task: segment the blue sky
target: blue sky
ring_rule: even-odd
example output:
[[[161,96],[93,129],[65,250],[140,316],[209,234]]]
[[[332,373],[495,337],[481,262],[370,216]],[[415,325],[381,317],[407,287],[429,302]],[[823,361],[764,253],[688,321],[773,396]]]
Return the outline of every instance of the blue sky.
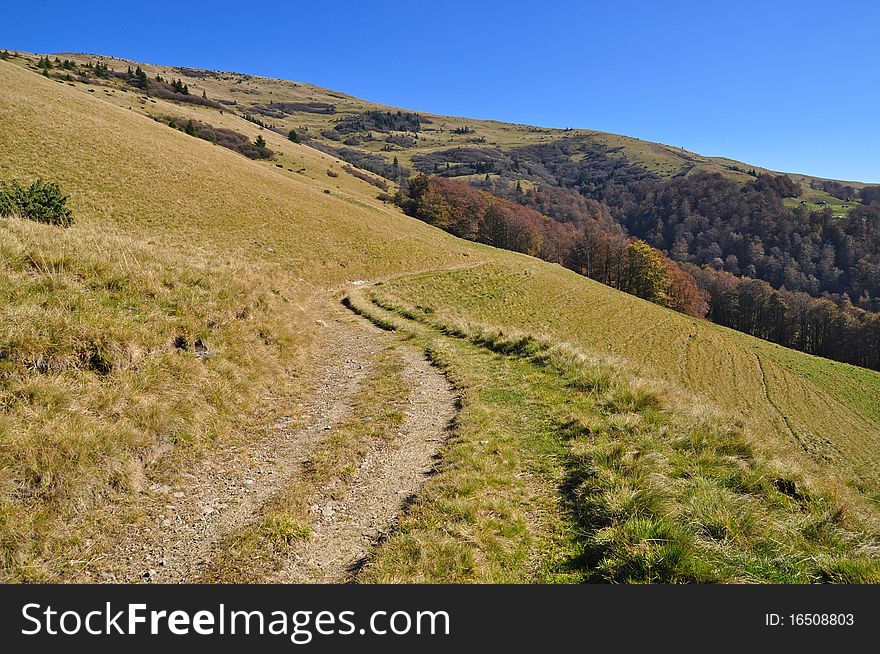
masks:
[[[424,111],[560,127],[594,128],[680,146],[703,154],[727,156],[774,169],[880,183],[880,1],[840,1],[640,2],[422,2],[378,3],[354,2],[177,2],[173,3],[35,2],[4,3],[0,10],[0,47],[38,52],[85,51],[159,63],[229,70],[311,82],[371,100]]]

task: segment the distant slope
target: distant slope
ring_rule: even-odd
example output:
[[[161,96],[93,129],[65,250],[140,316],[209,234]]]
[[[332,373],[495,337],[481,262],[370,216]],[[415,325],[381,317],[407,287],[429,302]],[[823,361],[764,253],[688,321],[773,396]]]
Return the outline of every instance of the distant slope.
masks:
[[[132,90],[120,104],[99,88],[71,88],[1,61],[4,90],[0,112],[2,121],[0,177],[52,178],[72,193],[72,208],[82,223],[111,222],[142,235],[242,253],[267,262],[282,263],[289,274],[326,286],[361,277],[450,264],[475,248],[408,218],[374,199],[376,189],[352,176],[329,177],[325,171],[337,167],[332,158],[266,131],[268,145],[281,153],[279,160],[306,170],[302,175],[254,161],[200,139],[193,138],[118,105],[137,101]],[[232,116],[220,117],[215,110],[179,106],[161,101],[150,102],[155,111],[204,117],[221,126],[228,117],[242,131],[256,135],[259,128]]]
[[[741,181],[748,181],[748,171],[772,172],[765,168],[723,157],[701,155],[682,148],[621,135],[587,129],[558,129],[434,114],[365,101],[343,93],[310,84],[243,74],[146,63],[80,53],[62,53],[58,55],[82,62],[102,60],[117,70],[140,65],[151,78],[158,74],[166,79],[177,78],[188,84],[197,95],[204,91],[210,99],[218,100],[234,112],[253,116],[281,133],[294,129],[321,143],[336,147],[349,147],[389,159],[395,156],[406,166],[411,166],[413,157],[457,147],[496,147],[506,151],[516,147],[548,143],[561,138],[569,138],[605,146],[661,177],[667,177],[699,171],[717,172]],[[386,142],[387,136],[406,133],[395,130],[374,133],[374,140],[363,140],[353,145],[329,138],[321,133],[333,129],[340,121],[366,111],[415,112],[429,121],[416,135],[412,145]],[[805,199],[811,202],[826,201],[830,204],[839,204],[838,200],[823,192],[810,188],[810,181],[822,179],[792,172],[791,177],[804,187]],[[848,181],[843,183],[859,188],[863,183]]]
[[[768,442],[780,446],[797,459],[803,454],[820,466],[831,465],[833,470],[873,495],[880,492],[880,414],[880,374],[798,353],[625,295],[626,301],[618,301],[621,293],[558,267],[523,263],[514,268],[493,264],[402,278],[385,287],[410,304],[430,307],[454,319],[506,326],[565,340],[590,350],[627,359],[649,377],[660,377],[679,384],[736,413]]]

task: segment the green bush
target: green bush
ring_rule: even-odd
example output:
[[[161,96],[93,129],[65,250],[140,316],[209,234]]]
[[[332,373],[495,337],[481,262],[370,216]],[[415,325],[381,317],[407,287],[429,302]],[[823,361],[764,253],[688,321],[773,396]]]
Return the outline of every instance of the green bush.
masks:
[[[54,183],[46,183],[41,179],[37,179],[28,187],[24,187],[15,180],[8,182],[0,182],[0,215],[9,215],[13,214],[42,223],[67,227],[73,224],[74,220],[67,204],[68,197],[63,194],[59,186]]]

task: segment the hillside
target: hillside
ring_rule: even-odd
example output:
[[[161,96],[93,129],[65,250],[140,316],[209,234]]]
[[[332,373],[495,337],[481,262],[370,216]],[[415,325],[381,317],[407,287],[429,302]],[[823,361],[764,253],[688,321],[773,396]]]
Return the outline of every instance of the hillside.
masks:
[[[589,129],[557,129],[440,115],[370,102],[304,82],[295,82],[237,73],[152,64],[124,59],[79,53],[60,53],[56,56],[83,64],[100,60],[119,72],[140,65],[151,80],[158,74],[166,79],[179,79],[190,87],[193,95],[206,94],[208,98],[223,105],[228,111],[260,120],[267,127],[285,135],[292,128],[306,138],[333,147],[347,147],[388,159],[396,156],[403,166],[412,167],[414,158],[455,148],[497,148],[506,152],[514,148],[553,142],[561,138],[570,138],[588,145],[600,145],[662,177],[667,177],[699,171],[720,173],[739,181],[748,181],[748,171],[773,172],[758,166],[721,157],[708,157],[677,147]],[[361,130],[344,131],[332,135],[338,125],[359,116],[365,112],[381,112],[417,114],[424,124],[418,130],[387,128],[376,129],[372,139],[364,139]],[[790,175],[804,188],[805,199],[811,202],[825,201],[843,209],[843,204],[832,196],[811,187],[812,181],[831,181],[795,173]],[[128,104],[150,115],[158,115],[158,108],[143,102],[133,105],[129,99]],[[841,182],[859,189],[865,185],[859,182]],[[413,142],[394,140],[405,135]],[[124,98],[116,98],[117,103],[126,104]],[[351,143],[345,143],[346,137],[355,137]]]
[[[311,487],[287,470],[248,509],[261,520],[223,522],[226,508],[200,512],[209,536],[230,546],[190,579],[262,581],[284,573],[286,550],[315,528],[309,507],[328,478],[344,487],[378,436],[356,426],[372,420],[395,429],[400,417],[371,407],[368,394],[351,391],[350,416],[330,418],[309,403],[339,357],[357,361],[366,391],[381,383],[389,407],[407,400],[412,382],[392,354],[417,345],[442,367],[462,399],[455,435],[440,452],[442,463],[409,523],[377,549],[364,580],[445,581],[445,570],[429,568],[429,522],[449,519],[442,546],[456,581],[577,581],[596,577],[564,572],[561,559],[575,558],[590,527],[575,519],[559,490],[570,447],[559,426],[566,417],[603,420],[660,444],[664,433],[711,434],[714,454],[662,451],[666,460],[700,460],[715,518],[758,506],[778,528],[778,545],[767,544],[756,530],[712,532],[696,509],[656,501],[656,529],[672,526],[704,564],[712,551],[725,553],[716,568],[677,566],[666,552],[670,574],[608,564],[602,580],[862,580],[874,578],[880,446],[880,374],[799,353],[659,307],[537,259],[457,239],[377,199],[378,187],[345,170],[343,161],[223,109],[140,95],[130,88],[46,79],[20,61],[0,61],[0,179],[52,179],[70,193],[76,224],[65,231],[12,218],[1,221],[3,319],[0,435],[2,439],[2,578],[16,580],[97,580],[102,573],[128,578],[156,564],[148,556],[120,562],[113,542],[126,532],[147,543],[161,535],[169,506],[199,496],[186,472],[215,459],[246,470],[247,451],[258,442],[269,453],[279,424],[330,432],[331,439],[314,443]],[[578,349],[620,371],[613,402],[564,384],[554,371],[438,335],[400,313],[414,308],[441,321],[525,332]],[[266,120],[283,132],[317,133],[342,115],[367,107],[361,101],[304,84],[144,65],[147,75],[183,79],[193,92],[251,108],[255,102],[333,103],[336,115],[302,112]],[[409,166],[415,156],[475,137],[448,130],[468,126],[493,144],[518,146],[551,138],[550,130],[431,116],[417,147],[382,152]],[[153,119],[170,117],[231,129],[252,139],[262,135],[275,158],[255,161]],[[726,164],[623,138],[578,131],[579,138],[613,140],[670,174],[688,164],[718,168]],[[352,304],[377,319],[413,322],[388,342],[339,306],[342,295],[356,292]],[[728,427],[689,427],[670,416],[702,408]],[[642,541],[634,531],[622,562],[654,539],[652,530]],[[737,461],[750,472],[736,487],[724,485]],[[671,497],[683,478],[668,471]],[[626,480],[638,493],[641,476]],[[660,394],[639,396],[642,385]]]
[[[549,129],[428,114],[374,104],[312,85],[239,74],[153,65],[83,54],[65,54],[52,59],[28,55],[8,60],[41,72],[60,82],[82,86],[114,103],[214,141],[254,138],[254,129],[296,139],[330,155],[379,188],[387,200],[408,176],[424,173],[468,183],[515,202],[528,203],[527,193],[563,190],[603,204],[627,235],[642,239],[680,264],[707,267],[721,276],[695,276],[702,292],[712,297],[727,284],[726,274],[765,281],[775,290],[833,300],[840,314],[835,322],[848,325],[825,345],[815,345],[799,335],[768,336],[768,327],[754,328],[751,320],[712,311],[712,320],[787,346],[875,369],[874,356],[838,352],[832,342],[865,341],[862,311],[880,313],[880,194],[877,187],[792,174],[781,176],[749,164],[718,157],[707,157],[666,145],[591,130]],[[552,219],[580,230],[583,221],[564,204],[540,208]],[[569,235],[550,258],[578,271],[578,265],[567,262],[576,239]],[[287,160],[283,151],[272,161],[283,173],[308,174],[297,160]],[[803,304],[800,296],[788,295],[778,300],[789,305]],[[824,308],[816,303],[810,310],[821,315]],[[249,124],[236,131],[243,119]],[[880,324],[876,315],[866,319]]]

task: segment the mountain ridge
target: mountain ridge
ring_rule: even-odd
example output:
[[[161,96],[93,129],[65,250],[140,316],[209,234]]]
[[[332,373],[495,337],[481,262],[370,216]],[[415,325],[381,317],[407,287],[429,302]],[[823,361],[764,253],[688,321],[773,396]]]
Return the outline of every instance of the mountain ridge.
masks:
[[[590,128],[568,128],[546,127],[524,123],[513,123],[491,119],[480,119],[436,113],[363,99],[339,90],[326,88],[306,81],[292,80],[232,71],[216,71],[211,69],[150,63],[112,56],[90,53],[60,52],[46,55],[52,57],[69,57],[76,60],[106,60],[122,66],[132,66],[141,65],[152,72],[158,71],[171,72],[197,85],[204,75],[228,75],[244,79],[261,80],[274,86],[278,83],[304,87],[316,98],[345,100],[362,109],[369,108],[395,112],[400,111],[420,114],[432,119],[444,119],[455,122],[449,124],[459,126],[472,124],[506,126],[545,133],[589,136],[614,146],[622,146],[629,151],[634,151],[647,147],[662,156],[671,156],[687,161],[697,158],[697,163],[702,165],[713,164],[712,170],[724,174],[737,173],[732,176],[741,180],[746,170],[789,175],[808,190],[810,181],[822,181],[835,182],[860,188],[873,183],[864,181],[840,179],[790,171],[783,171],[748,163],[723,155],[705,155],[681,147],[619,133],[607,132]],[[831,197],[819,193],[814,198],[827,200]],[[731,171],[731,166],[741,168],[743,171]],[[224,99],[233,99],[230,95]]]

